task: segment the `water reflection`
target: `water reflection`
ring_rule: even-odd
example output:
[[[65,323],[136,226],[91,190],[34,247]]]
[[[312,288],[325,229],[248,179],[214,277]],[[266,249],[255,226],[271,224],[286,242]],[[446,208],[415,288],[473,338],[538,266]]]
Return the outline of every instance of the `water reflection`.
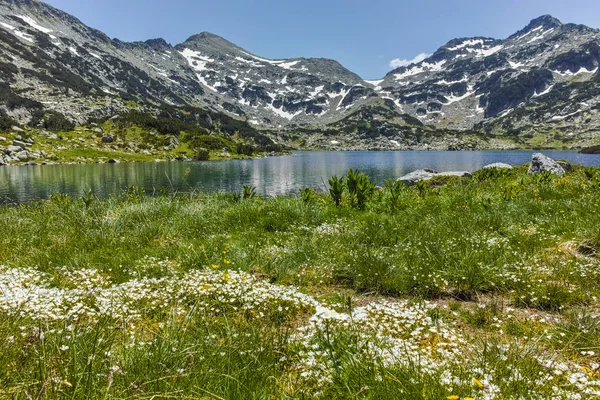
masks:
[[[80,196],[91,189],[98,197],[118,193],[133,185],[142,187],[147,191],[158,190],[162,187],[167,187],[172,191],[240,191],[243,184],[257,187],[257,193],[263,196],[270,196],[297,193],[301,188],[312,187],[318,190],[326,190],[328,179],[333,175],[344,175],[349,168],[357,168],[369,174],[376,183],[382,185],[387,178],[396,178],[416,169],[431,168],[441,171],[458,170],[473,171],[488,163],[501,162],[518,165],[528,162],[533,151],[434,152],[408,151],[396,152],[383,151],[379,152],[302,152],[287,156],[262,159],[188,163],[174,162],[152,163],[33,166],[13,167],[0,167],[0,199],[21,202],[48,197],[53,193],[66,193],[72,196]],[[566,159],[576,164],[600,166],[600,156],[578,154],[573,151],[544,151],[548,156],[557,159]]]

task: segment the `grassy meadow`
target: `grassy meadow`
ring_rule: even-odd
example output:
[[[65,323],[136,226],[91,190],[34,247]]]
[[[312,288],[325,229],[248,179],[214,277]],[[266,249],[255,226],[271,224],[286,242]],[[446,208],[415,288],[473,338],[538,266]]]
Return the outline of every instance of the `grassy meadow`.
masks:
[[[108,199],[54,195],[50,200],[0,209],[0,399],[440,399],[600,399],[600,169],[578,167],[561,178],[550,174],[528,175],[524,166],[509,170],[482,170],[470,178],[439,178],[413,186],[390,182],[377,190],[364,175],[351,171],[348,176],[330,180],[331,194],[304,190],[296,196],[261,199],[248,187],[243,194],[166,193],[151,198],[135,187]]]

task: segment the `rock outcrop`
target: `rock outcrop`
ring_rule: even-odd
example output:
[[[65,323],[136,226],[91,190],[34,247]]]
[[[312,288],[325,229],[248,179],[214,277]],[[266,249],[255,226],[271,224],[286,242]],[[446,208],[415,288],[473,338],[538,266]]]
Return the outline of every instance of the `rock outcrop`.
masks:
[[[529,174],[539,174],[545,171],[548,171],[554,174],[559,175],[564,175],[565,171],[563,167],[555,161],[541,153],[533,153],[531,164],[528,171]]]

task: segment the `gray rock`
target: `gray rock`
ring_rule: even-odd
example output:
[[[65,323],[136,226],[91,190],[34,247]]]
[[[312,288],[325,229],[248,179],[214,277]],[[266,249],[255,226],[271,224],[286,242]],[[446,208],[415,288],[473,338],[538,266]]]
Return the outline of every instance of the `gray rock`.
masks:
[[[93,132],[98,133],[103,133],[103,130],[101,128],[97,127],[98,128],[94,128],[93,131]]]
[[[545,171],[549,171],[552,173],[559,175],[564,175],[565,171],[562,166],[552,159],[540,153],[535,153],[532,157],[532,161],[528,171],[529,174],[537,174],[541,173]]]
[[[21,161],[25,161],[31,158],[31,157],[30,153],[26,150],[22,150],[15,155],[18,160]]]
[[[15,126],[12,126],[11,129],[16,132],[24,132],[24,130],[19,127]]]
[[[39,132],[38,135],[41,136],[47,137],[51,134],[47,131],[43,130]]]
[[[564,170],[567,173],[573,172],[573,166],[570,162],[562,160],[558,160],[560,161],[556,161]]]
[[[15,140],[17,140],[22,141],[22,137],[20,135],[16,135],[18,136],[15,136]]]
[[[105,143],[113,143],[114,141],[114,136],[110,134],[109,134],[102,136],[102,142]]]
[[[442,172],[435,175],[436,176],[449,176],[466,177],[470,177],[472,176],[470,172],[466,171],[448,171],[446,172]]]
[[[56,134],[52,133],[50,133],[48,137],[49,139],[54,140],[58,139],[58,136]]]
[[[112,158],[108,160],[108,163],[111,164],[116,164],[120,163],[120,161],[116,159],[112,159]]]
[[[486,165],[481,169],[493,169],[491,168],[500,169],[513,169],[513,166],[509,164],[499,162],[495,163],[494,163]]]
[[[19,140],[14,140],[12,144],[12,146],[18,147],[22,149],[24,149],[28,146],[27,145],[26,143]]]
[[[438,172],[434,170],[428,169],[420,169],[422,170],[417,170],[397,179],[407,185],[414,185],[419,181],[432,179]]]
[[[7,140],[5,137],[1,136],[0,137],[0,141],[4,141],[3,142]]]
[[[23,150],[24,149],[18,146],[10,145],[7,148],[8,153],[15,153],[19,152]]]

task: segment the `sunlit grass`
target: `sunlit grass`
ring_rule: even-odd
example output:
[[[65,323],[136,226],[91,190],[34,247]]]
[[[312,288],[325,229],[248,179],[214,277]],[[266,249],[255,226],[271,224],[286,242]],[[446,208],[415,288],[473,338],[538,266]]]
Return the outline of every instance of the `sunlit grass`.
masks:
[[[268,199],[245,199],[229,194],[183,194],[149,197],[134,189],[109,199],[75,199],[58,195],[49,200],[17,207],[0,207],[0,398],[353,398],[502,399],[595,398],[600,392],[600,263],[599,170],[581,167],[564,177],[530,176],[519,168],[505,173],[476,175],[473,179],[451,179],[415,187],[391,186],[373,192],[362,206],[345,191],[339,208],[329,195],[316,194]]]

